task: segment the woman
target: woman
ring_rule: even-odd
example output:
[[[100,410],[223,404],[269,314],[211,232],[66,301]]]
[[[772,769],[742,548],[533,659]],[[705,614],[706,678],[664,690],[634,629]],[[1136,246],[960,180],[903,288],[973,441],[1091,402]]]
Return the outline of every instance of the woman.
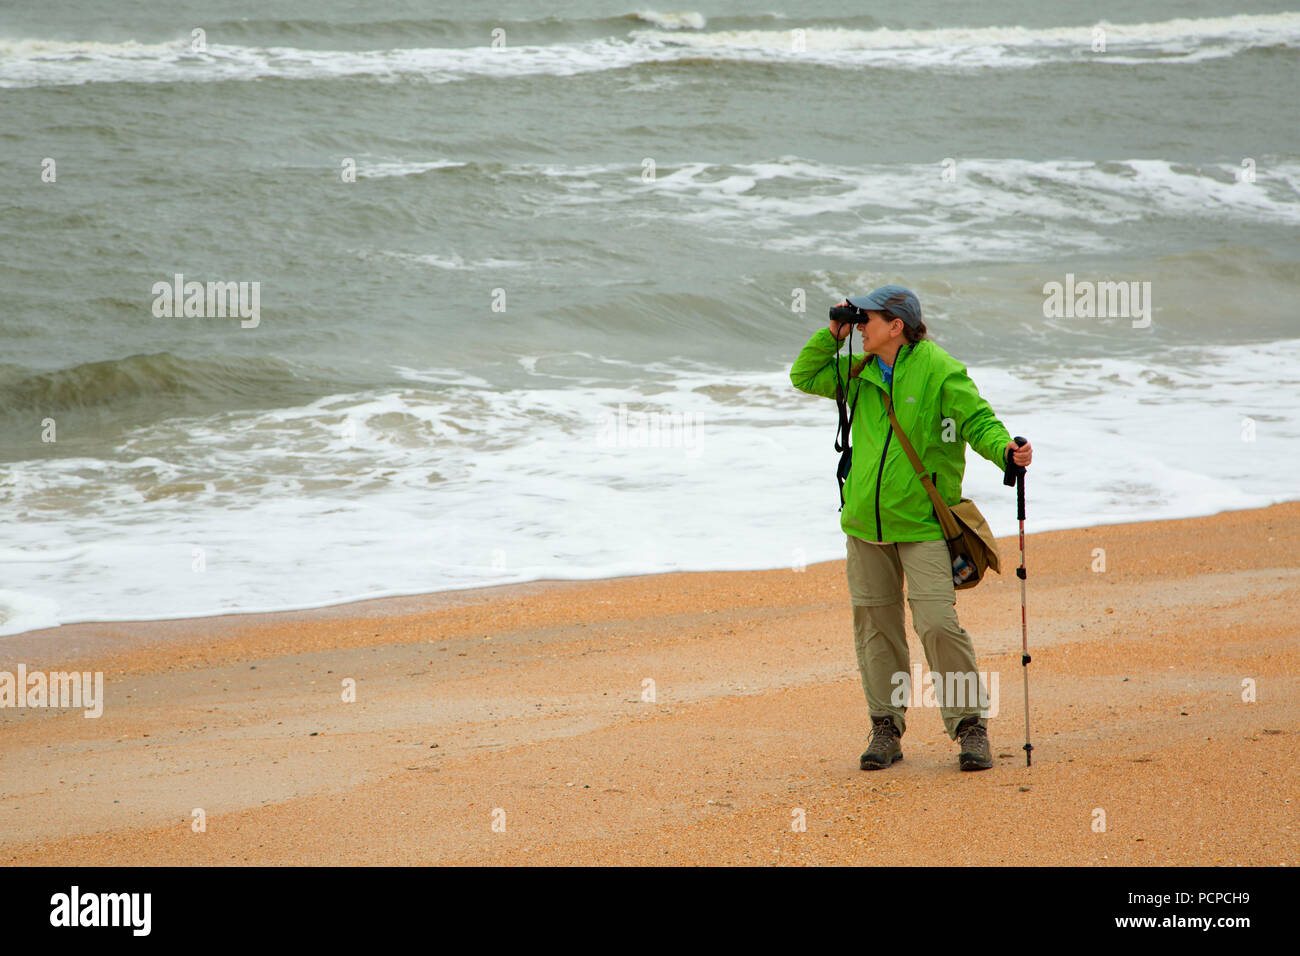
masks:
[[[901,744],[911,677],[901,588],[905,576],[914,627],[923,645],[948,735],[959,742],[959,766],[965,771],[992,767],[987,731],[987,692],[977,672],[972,640],[957,621],[950,555],[930,498],[892,430],[886,411],[886,396],[892,396],[896,417],[945,501],[951,505],[960,501],[966,444],[1003,471],[1009,450],[1018,465],[1028,465],[1033,457],[1030,443],[1018,447],[971,380],[964,366],[927,337],[918,299],[909,289],[890,284],[840,304],[861,318],[848,324],[834,320],[813,335],[792,365],[791,382],[800,391],[833,398],[840,392],[853,412],[849,419],[853,452],[843,490],[841,526],[847,537],[847,571],[858,663],[872,724],[872,735],[859,763],[863,770],[883,769],[902,758]],[[866,355],[837,357],[838,343],[858,327]],[[959,692],[977,686],[976,695]]]

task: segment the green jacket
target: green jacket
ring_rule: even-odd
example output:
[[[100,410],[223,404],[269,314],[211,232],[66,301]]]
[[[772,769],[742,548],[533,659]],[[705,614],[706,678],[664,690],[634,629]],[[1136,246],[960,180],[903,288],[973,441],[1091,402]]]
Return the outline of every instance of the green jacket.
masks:
[[[896,416],[945,502],[953,506],[961,499],[966,444],[1003,471],[1005,447],[1012,438],[968,375],[965,366],[932,341],[926,340],[900,347],[893,369],[892,392]],[[845,486],[841,523],[843,532],[870,541],[903,542],[943,539],[943,535],[930,498],[889,425],[884,398],[889,391],[874,355],[851,382],[848,377],[851,358],[847,354],[839,357],[839,380],[847,385],[847,401],[854,410],[851,428],[852,463]],[[795,360],[790,375],[792,384],[801,391],[834,399],[836,392],[836,340],[825,326],[814,333]],[[855,362],[867,357],[853,356]]]

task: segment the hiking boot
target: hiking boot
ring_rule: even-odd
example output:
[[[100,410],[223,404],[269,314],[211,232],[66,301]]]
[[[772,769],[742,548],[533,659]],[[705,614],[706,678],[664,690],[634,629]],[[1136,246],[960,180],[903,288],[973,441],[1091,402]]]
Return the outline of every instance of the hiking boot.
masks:
[[[961,721],[957,728],[957,738],[960,743],[959,762],[961,771],[971,771],[988,769],[993,766],[986,728],[979,723],[979,718],[975,716],[968,716]]]
[[[891,716],[878,717],[872,716],[873,729],[867,750],[860,756],[860,769],[865,770],[885,769],[903,757],[900,742],[901,732],[895,724]]]

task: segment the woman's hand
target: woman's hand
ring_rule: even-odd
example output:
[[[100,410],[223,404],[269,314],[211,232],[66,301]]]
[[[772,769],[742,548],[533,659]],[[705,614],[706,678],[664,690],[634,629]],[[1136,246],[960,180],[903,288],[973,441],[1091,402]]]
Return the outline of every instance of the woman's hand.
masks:
[[[1007,450],[1014,450],[1012,458],[1015,464],[1023,466],[1028,466],[1032,459],[1032,445],[1027,439],[1023,446],[1018,446],[1014,440],[1007,443]]]

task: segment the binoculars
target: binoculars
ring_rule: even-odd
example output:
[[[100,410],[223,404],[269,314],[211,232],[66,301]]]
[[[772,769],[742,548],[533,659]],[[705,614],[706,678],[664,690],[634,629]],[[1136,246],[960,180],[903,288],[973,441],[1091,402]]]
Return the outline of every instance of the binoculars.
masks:
[[[866,312],[851,306],[834,306],[829,309],[829,318],[843,324],[856,324],[868,321]]]

